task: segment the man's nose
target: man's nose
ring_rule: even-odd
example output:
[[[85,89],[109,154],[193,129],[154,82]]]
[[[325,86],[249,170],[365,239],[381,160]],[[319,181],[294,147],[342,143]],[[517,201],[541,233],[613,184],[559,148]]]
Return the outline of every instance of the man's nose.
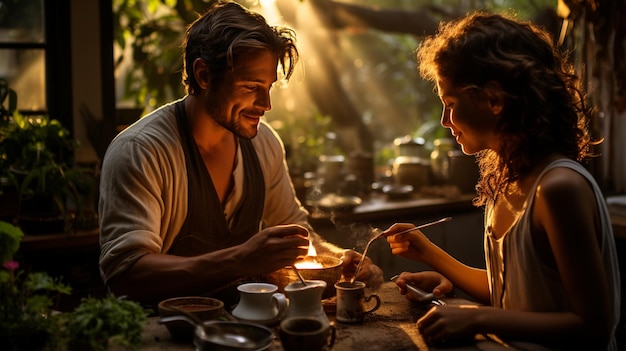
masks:
[[[271,105],[270,92],[261,89],[257,95],[255,102],[255,106],[265,111],[267,111],[271,110]]]

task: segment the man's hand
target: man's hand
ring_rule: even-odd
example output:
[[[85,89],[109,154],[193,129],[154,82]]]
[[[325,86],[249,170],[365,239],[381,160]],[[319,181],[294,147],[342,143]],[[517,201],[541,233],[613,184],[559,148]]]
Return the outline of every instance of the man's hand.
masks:
[[[343,274],[344,279],[348,280],[352,278],[360,261],[364,259],[363,264],[355,280],[366,282],[367,286],[373,289],[377,289],[384,281],[382,269],[377,266],[367,257],[363,258],[362,255],[352,250],[346,250],[342,258]]]
[[[282,225],[267,228],[254,235],[248,241],[241,245],[242,251],[241,262],[246,266],[247,274],[256,275],[263,275],[294,263],[298,258],[307,255],[309,243],[307,229],[298,225]]]

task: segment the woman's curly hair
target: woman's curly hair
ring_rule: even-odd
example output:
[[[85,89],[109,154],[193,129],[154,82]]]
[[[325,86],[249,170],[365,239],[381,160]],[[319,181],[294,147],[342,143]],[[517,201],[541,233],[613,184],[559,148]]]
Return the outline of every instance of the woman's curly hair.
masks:
[[[549,153],[557,152],[578,161],[589,155],[589,149],[592,144],[587,128],[592,111],[585,102],[585,96],[572,66],[568,64],[548,33],[530,22],[521,22],[505,15],[477,12],[464,18],[441,24],[436,35],[425,39],[419,46],[417,56],[420,73],[426,79],[433,81],[444,80],[459,88],[475,86],[479,90],[491,81],[499,82],[505,93],[505,103],[496,128],[500,136],[500,146],[497,154],[494,150],[484,150],[476,154],[481,172],[481,177],[476,188],[478,193],[475,205],[482,205],[506,190],[508,184],[526,175],[538,161]]]

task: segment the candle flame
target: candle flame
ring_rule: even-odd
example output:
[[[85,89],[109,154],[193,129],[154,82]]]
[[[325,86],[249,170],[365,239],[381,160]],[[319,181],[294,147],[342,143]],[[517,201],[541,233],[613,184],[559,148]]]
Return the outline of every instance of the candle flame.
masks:
[[[301,269],[310,269],[323,268],[323,265],[321,264],[316,261],[303,261],[301,262],[295,263],[296,268]]]
[[[307,256],[301,261],[294,264],[296,268],[301,269],[323,268],[323,265],[321,263],[317,262],[317,253],[312,243],[312,241],[309,241],[309,246]]]
[[[315,258],[316,256],[317,258],[317,253],[315,248],[314,247],[311,240],[310,242],[309,240],[309,246],[308,250],[307,257],[313,257],[314,260]]]

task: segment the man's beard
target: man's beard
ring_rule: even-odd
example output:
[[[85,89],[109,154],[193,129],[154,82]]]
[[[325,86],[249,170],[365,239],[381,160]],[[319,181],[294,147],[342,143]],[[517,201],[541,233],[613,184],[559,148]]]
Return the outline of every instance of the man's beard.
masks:
[[[252,139],[258,134],[258,128],[251,130],[244,128],[241,123],[241,118],[238,114],[231,119],[229,119],[229,111],[216,94],[209,94],[206,100],[205,107],[208,114],[217,123],[224,128],[230,131],[237,136],[246,139]]]

